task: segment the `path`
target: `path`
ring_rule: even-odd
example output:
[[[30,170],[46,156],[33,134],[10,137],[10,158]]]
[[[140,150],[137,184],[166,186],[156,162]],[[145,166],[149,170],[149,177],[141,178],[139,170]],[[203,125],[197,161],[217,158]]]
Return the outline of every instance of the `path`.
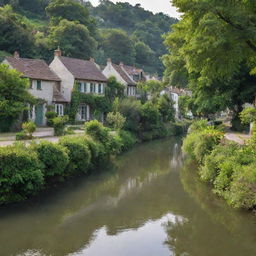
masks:
[[[225,136],[226,139],[230,141],[233,141],[241,145],[244,145],[248,139],[249,140],[251,137],[251,135],[238,133],[226,133]]]

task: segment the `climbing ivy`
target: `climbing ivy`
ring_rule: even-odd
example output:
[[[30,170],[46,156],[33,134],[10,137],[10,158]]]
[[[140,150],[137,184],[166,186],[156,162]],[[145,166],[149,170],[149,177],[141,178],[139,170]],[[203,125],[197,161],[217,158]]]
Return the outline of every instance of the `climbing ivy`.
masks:
[[[109,102],[105,96],[96,95],[92,94],[88,94],[82,93],[78,91],[78,85],[76,84],[72,93],[71,102],[69,113],[69,116],[71,121],[75,121],[75,118],[79,108],[80,104],[86,104],[88,105],[96,112],[106,113],[111,111],[111,103]]]

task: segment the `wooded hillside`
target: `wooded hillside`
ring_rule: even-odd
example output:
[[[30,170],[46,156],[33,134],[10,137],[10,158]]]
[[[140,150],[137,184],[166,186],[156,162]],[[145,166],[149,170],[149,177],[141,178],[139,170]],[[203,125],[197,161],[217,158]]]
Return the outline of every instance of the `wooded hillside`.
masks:
[[[170,30],[172,24],[177,23],[177,19],[168,16],[161,13],[155,15],[151,12],[145,10],[139,5],[133,6],[127,3],[119,3],[115,4],[107,0],[102,0],[99,6],[93,7],[90,3],[77,0],[33,0],[33,4],[28,0],[0,0],[0,56],[11,54],[16,50],[19,51],[22,57],[42,58],[48,61],[52,59],[53,51],[57,46],[60,46],[65,55],[80,58],[85,58],[94,57],[99,64],[105,64],[107,58],[112,58],[114,62],[119,63],[121,61],[130,65],[137,65],[144,68],[147,72],[162,74],[163,70],[163,66],[160,57],[167,52],[163,44],[162,35]]]

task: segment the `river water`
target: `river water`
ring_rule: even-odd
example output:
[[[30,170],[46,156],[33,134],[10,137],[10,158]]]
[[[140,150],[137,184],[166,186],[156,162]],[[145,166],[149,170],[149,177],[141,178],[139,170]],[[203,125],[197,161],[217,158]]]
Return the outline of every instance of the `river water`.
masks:
[[[256,217],[251,213],[235,210],[226,205],[223,201],[215,196],[206,185],[200,182],[196,174],[196,167],[190,162],[183,159],[180,149],[181,140],[177,138],[169,140],[157,141],[139,145],[131,151],[114,160],[114,164],[108,171],[102,170],[94,176],[77,178],[41,195],[26,203],[0,208],[0,256],[18,255],[41,256],[45,255],[68,256],[165,256],[169,255],[184,256],[256,256]]]

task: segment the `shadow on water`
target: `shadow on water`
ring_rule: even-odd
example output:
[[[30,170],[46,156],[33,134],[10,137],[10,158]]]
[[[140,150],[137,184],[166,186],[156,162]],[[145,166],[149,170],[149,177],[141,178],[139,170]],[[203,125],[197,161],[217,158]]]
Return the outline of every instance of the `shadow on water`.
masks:
[[[137,146],[136,148],[118,158],[114,162],[115,166],[111,170],[89,177],[79,177],[25,204],[0,208],[0,255],[89,255],[133,256],[192,255],[199,256],[224,255],[243,256],[256,255],[256,248],[255,217],[251,214],[233,210],[211,193],[208,187],[197,179],[195,166],[183,160],[180,148],[181,141],[178,137],[168,140],[156,141]]]

